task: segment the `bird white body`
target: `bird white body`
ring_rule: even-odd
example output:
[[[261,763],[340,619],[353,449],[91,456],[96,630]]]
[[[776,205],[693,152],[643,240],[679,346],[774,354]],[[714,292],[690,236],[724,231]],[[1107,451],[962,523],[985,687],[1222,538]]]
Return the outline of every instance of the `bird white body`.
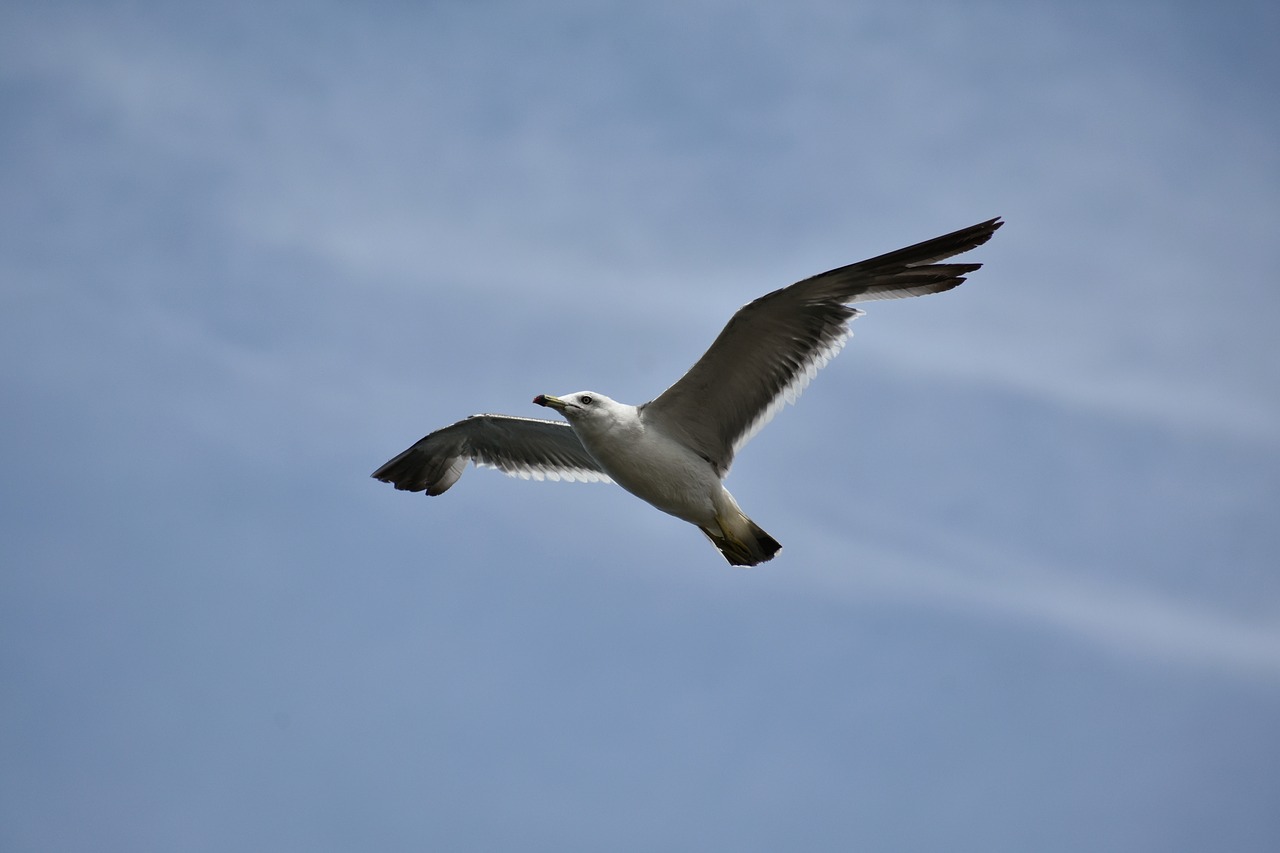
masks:
[[[658,423],[646,418],[643,408],[618,402],[596,392],[579,392],[561,397],[541,395],[534,401],[559,411],[570,423],[582,444],[612,481],[656,508],[695,525],[737,565],[752,565],[772,557],[781,546],[746,516],[723,485],[715,463],[665,432]]]
[[[719,493],[728,495],[710,463],[645,421],[637,406],[620,403],[595,392],[582,392],[559,398],[568,402],[585,397],[593,402],[588,407],[570,403],[561,410],[574,428],[583,444],[615,483],[664,512],[700,526],[714,526]]]

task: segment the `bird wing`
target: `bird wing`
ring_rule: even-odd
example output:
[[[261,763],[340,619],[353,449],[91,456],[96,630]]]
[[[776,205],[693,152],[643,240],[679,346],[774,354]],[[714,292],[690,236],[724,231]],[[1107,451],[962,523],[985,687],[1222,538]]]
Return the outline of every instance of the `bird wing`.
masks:
[[[640,409],[644,419],[709,460],[723,478],[736,452],[787,403],[793,403],[819,370],[840,350],[851,333],[848,322],[863,312],[848,306],[857,302],[938,293],[956,287],[982,265],[936,263],[984,244],[1003,223],[997,218],[925,242],[813,276],[759,298],[741,308],[695,365],[671,387]]]
[[[461,476],[468,462],[499,469],[508,475],[537,480],[610,481],[568,423],[494,414],[477,414],[431,433],[383,465],[370,476],[391,484],[398,490],[425,491],[430,495],[439,495],[452,486]]]

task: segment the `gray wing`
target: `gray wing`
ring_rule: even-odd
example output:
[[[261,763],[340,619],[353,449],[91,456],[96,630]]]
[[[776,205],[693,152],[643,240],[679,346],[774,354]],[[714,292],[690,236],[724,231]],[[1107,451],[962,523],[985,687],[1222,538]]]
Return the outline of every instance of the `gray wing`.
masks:
[[[565,422],[480,413],[429,434],[379,468],[371,476],[400,490],[425,491],[430,495],[440,495],[458,480],[469,462],[498,469],[509,475],[538,480],[610,481],[580,441],[570,425]]]
[[[738,310],[702,358],[672,386],[641,409],[642,417],[708,459],[724,477],[736,452],[787,403],[793,403],[820,368],[839,352],[851,333],[848,322],[862,313],[850,303],[937,293],[956,287],[982,264],[942,264],[937,262],[984,244],[1003,223],[999,217],[943,236],[864,261],[822,273],[757,299]]]

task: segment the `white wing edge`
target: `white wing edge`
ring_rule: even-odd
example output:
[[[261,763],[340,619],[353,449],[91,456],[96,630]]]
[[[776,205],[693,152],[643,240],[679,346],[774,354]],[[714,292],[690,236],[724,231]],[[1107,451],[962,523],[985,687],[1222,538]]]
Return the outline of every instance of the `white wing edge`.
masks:
[[[487,468],[499,471],[511,477],[526,480],[542,481],[595,482],[612,483],[612,479],[603,473],[580,469],[565,469],[528,466],[504,468],[494,464],[476,461],[476,468]]]
[[[795,404],[803,392],[822,368],[834,358],[845,346],[853,333],[848,324],[866,312],[857,309],[852,309],[855,313],[846,319],[843,333],[825,347],[814,351],[804,363],[790,382],[781,389],[744,432],[734,442],[733,449],[734,455],[768,424],[782,408],[789,404]]]

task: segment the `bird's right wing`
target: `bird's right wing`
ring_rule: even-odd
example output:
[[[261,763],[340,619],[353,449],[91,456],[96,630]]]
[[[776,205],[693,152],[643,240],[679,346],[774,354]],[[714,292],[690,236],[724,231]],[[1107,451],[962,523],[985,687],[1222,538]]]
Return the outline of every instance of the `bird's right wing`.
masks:
[[[440,495],[458,480],[469,462],[498,469],[511,476],[534,480],[610,481],[567,423],[563,422],[493,414],[478,414],[429,434],[379,468],[371,476],[400,490],[423,491],[430,495]]]

